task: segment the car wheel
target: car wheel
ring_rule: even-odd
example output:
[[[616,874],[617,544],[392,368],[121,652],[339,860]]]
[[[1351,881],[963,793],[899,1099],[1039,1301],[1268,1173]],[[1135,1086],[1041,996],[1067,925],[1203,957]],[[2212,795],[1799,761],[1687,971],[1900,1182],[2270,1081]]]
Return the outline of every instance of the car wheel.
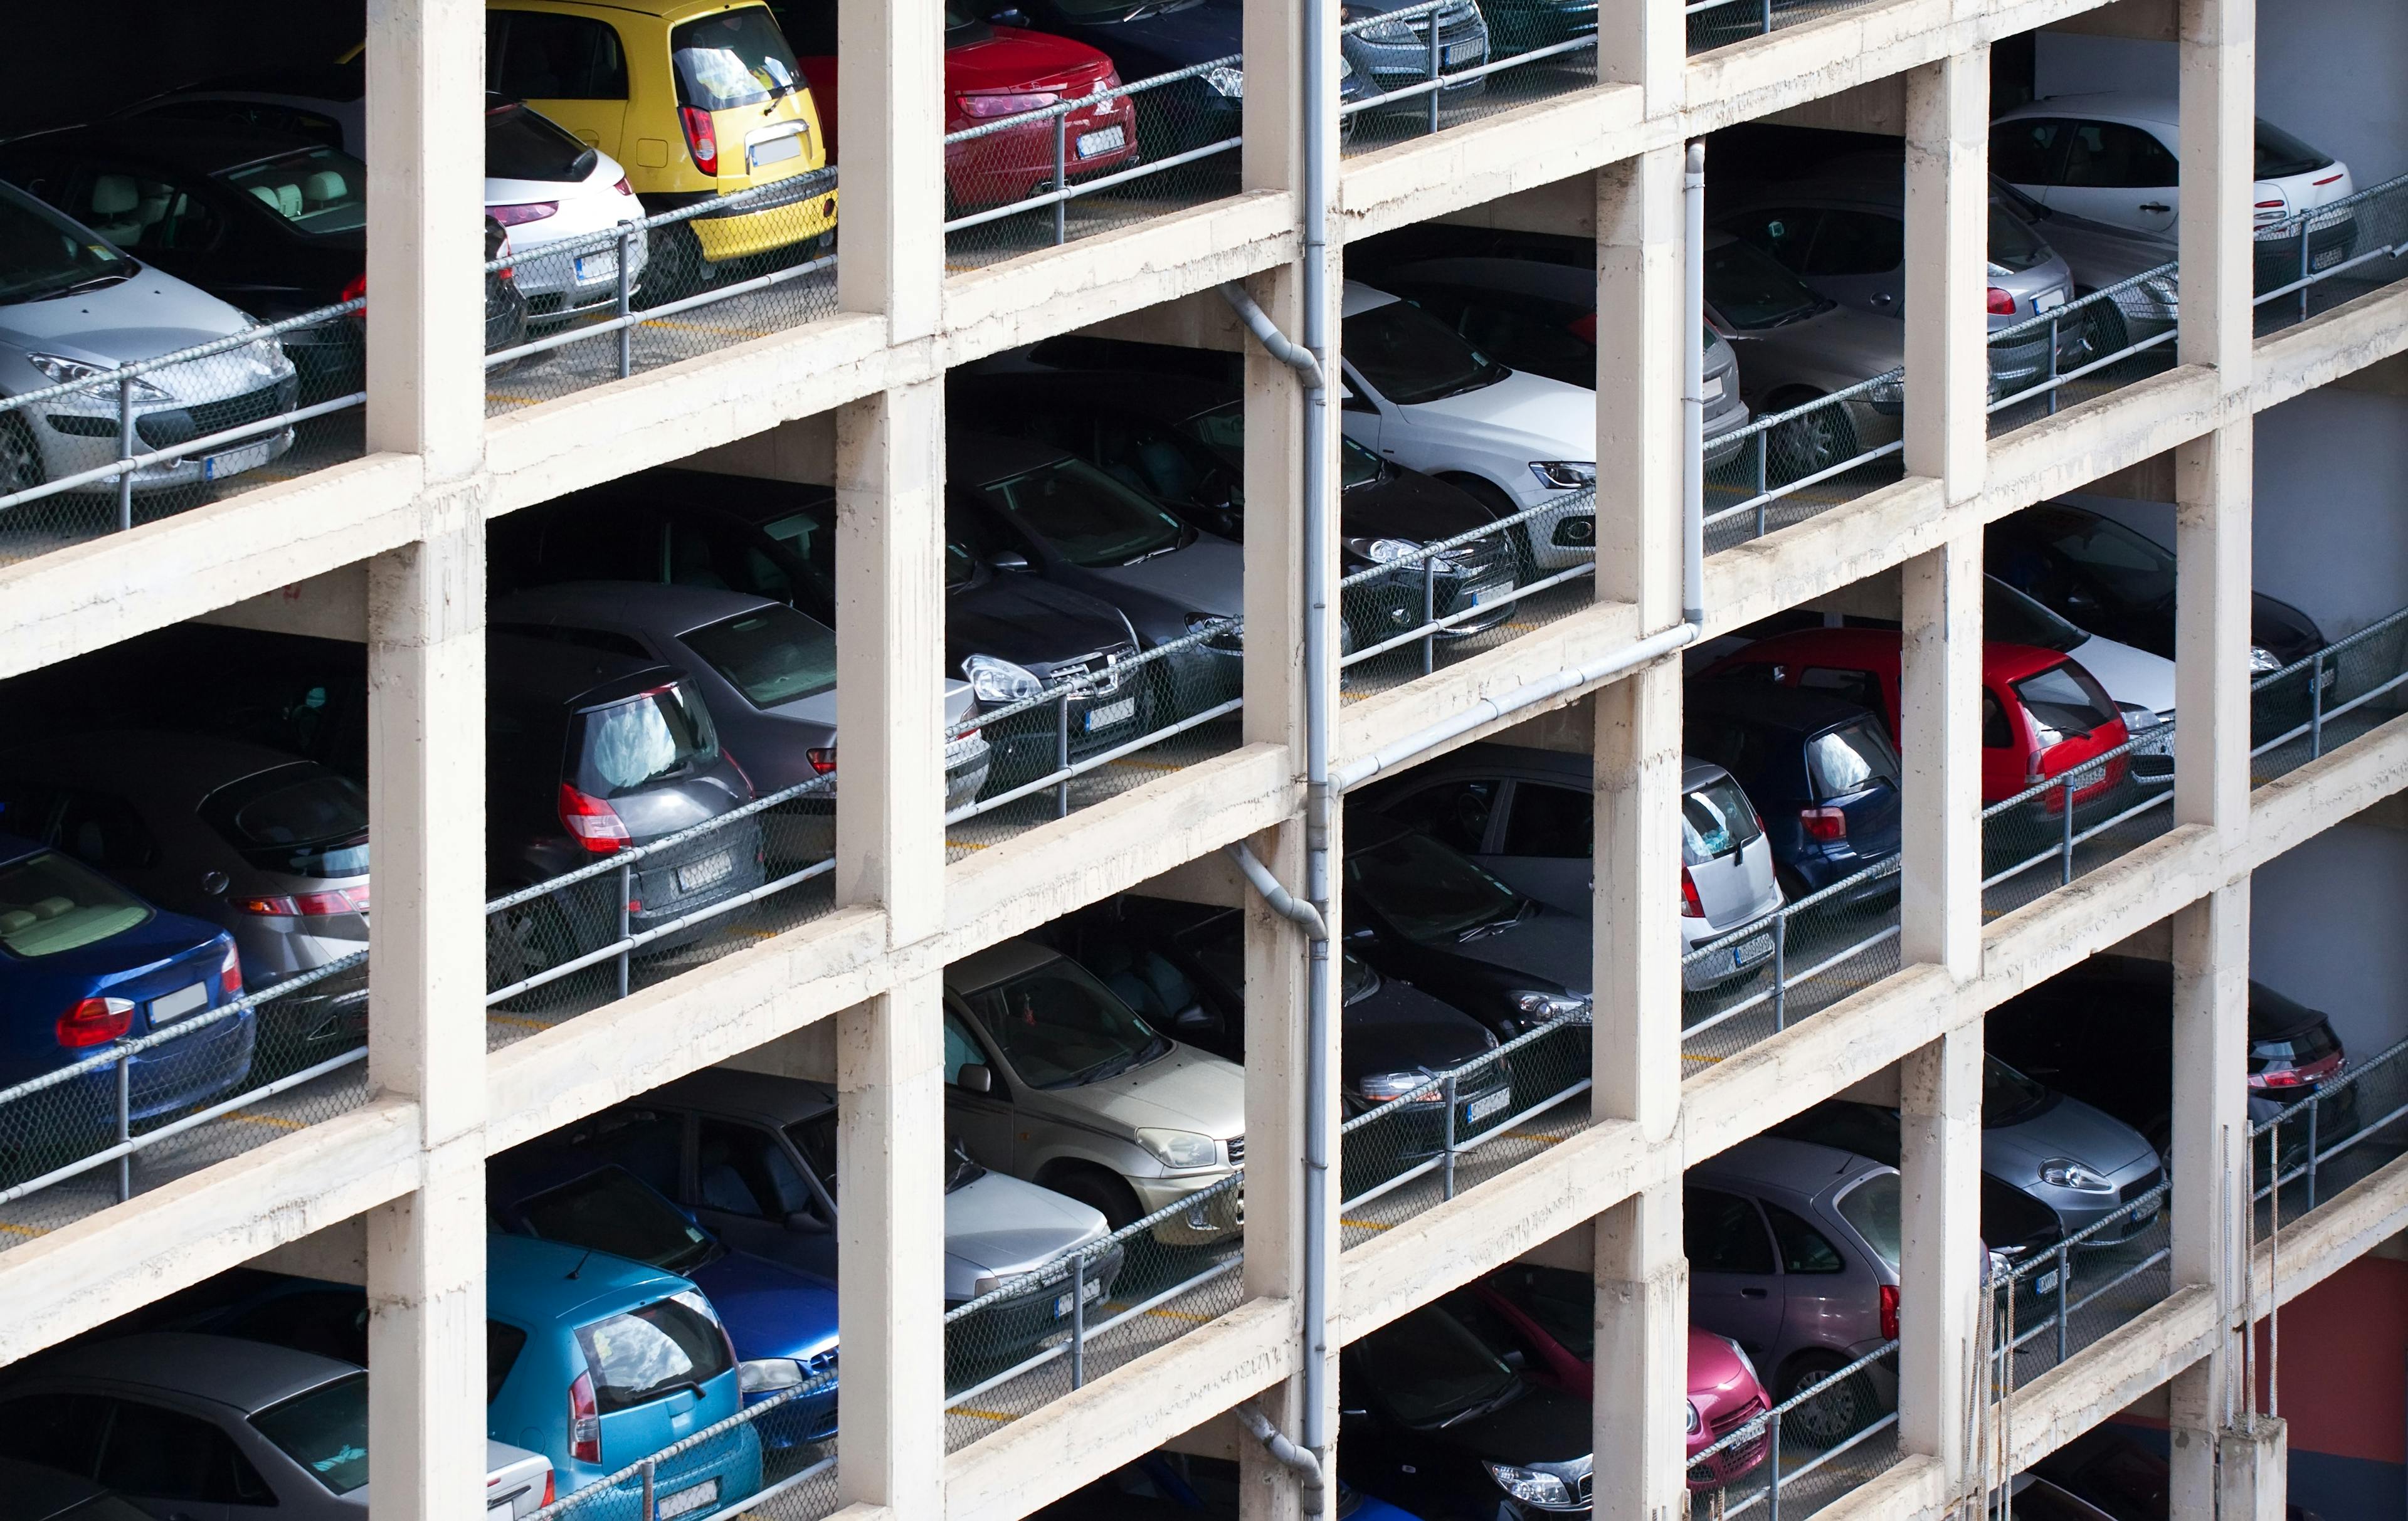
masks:
[[[1861,1370],[1826,1386],[1783,1417],[1784,1431],[1817,1447],[1828,1448],[1869,1427],[1883,1414],[1870,1380]],[[1847,1365],[1829,1354],[1799,1358],[1785,1372],[1778,1399],[1784,1403]]]
[[[1813,475],[1854,458],[1858,452],[1855,428],[1843,407],[1823,407],[1782,423],[1771,430],[1769,445],[1773,463],[1769,472],[1776,481],[1789,482]],[[1822,398],[1822,393],[1799,390],[1769,399],[1767,409],[1777,414]]]
[[[648,309],[696,294],[711,282],[711,270],[690,222],[681,222],[655,229],[650,241],[649,257],[630,302],[637,309]]]
[[[549,970],[577,954],[574,931],[557,904],[549,898],[538,898],[487,915],[488,989],[510,986]],[[558,982],[545,983],[504,1001],[496,1007],[512,1010],[537,1008],[556,1000],[561,991]]]
[[[2130,342],[2128,323],[2122,311],[2114,301],[2096,302],[2086,309],[2082,337],[2084,352],[2077,363],[2085,364],[2122,352]],[[2077,298],[2094,294],[2086,290],[2077,290]]]
[[[1111,1228],[1116,1231],[1140,1218],[1142,1212],[1135,1194],[1123,1180],[1096,1169],[1083,1166],[1065,1170],[1043,1180],[1043,1185],[1095,1209],[1104,1215]]]
[[[11,495],[43,484],[46,476],[39,452],[26,424],[18,416],[0,417],[0,495]]]

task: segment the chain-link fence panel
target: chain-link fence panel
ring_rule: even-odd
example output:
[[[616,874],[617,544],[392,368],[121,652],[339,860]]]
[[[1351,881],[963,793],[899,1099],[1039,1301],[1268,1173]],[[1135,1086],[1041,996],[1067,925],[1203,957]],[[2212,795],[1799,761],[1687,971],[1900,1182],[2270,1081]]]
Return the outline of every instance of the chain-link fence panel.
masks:
[[[1990,391],[1987,429],[1994,436],[2051,416],[2064,409],[2171,367],[2174,362],[2178,304],[2177,265],[2169,262],[2069,302],[2050,311],[1992,333],[1989,342]]]
[[[2399,280],[2408,270],[2408,176],[2402,176],[2302,212],[2286,215],[2284,208],[2269,207],[2258,211],[2253,242],[2253,287],[2257,334],[2262,336],[2290,326]]]
[[[1691,0],[1684,6],[1687,21],[1687,51],[1692,54],[1768,35],[1780,29],[1863,7],[1868,0]]]
[[[1898,862],[1894,857],[1786,904],[1768,917],[1713,938],[1683,955],[1684,1072],[1692,1075],[1899,971]]]
[[[670,1521],[674,1518],[750,1515],[786,1521],[816,1521],[838,1509],[834,1437],[812,1441],[807,1433],[830,1429],[837,1396],[837,1374],[828,1370],[784,1389],[749,1391],[738,1413],[628,1462],[615,1462],[605,1433],[600,1455],[611,1471],[555,1476],[556,1499],[529,1516],[529,1521]]]
[[[1983,899],[1985,917],[1995,917],[2032,901],[2164,833],[2172,825],[2173,728],[2167,723],[1985,808],[1983,814]]]
[[[1693,1516],[1803,1516],[1857,1487],[1897,1461],[1896,1339],[1853,1363],[1833,1359],[1803,1375],[1811,1381],[1776,1404],[1737,1420],[1688,1460]]]
[[[1424,0],[1392,7],[1351,7],[1340,30],[1341,151],[1351,155],[1596,85],[1595,7],[1545,0]]]
[[[1904,371],[1892,370],[1845,389],[1756,418],[1742,426],[1707,437],[1704,444],[1705,549],[1711,554],[1803,521],[1900,478]]]
[[[2284,1105],[2252,1126],[2253,1198],[2258,1207],[2257,1228],[2261,1237],[2325,1202],[2408,1152],[2408,1042],[2401,1042],[2360,1064],[2334,1066],[2331,1057],[2306,1069],[2253,1074],[2253,1111]],[[2306,1086],[2315,1091],[2294,1098]]]
[[[2398,716],[2408,702],[2408,610],[2390,615],[2298,661],[2260,675],[2253,682],[2252,785],[2272,781]]]

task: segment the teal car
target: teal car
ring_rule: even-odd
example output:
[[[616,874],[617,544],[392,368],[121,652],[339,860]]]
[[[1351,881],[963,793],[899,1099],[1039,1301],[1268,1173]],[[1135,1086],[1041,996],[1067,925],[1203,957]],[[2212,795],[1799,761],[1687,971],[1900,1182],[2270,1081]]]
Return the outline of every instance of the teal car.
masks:
[[[562,1499],[738,1413],[741,1402],[736,1356],[715,1310],[692,1281],[623,1257],[538,1240],[495,1234],[488,1239],[488,1433],[550,1457]],[[748,1499],[761,1486],[762,1449],[756,1430],[747,1423],[662,1460],[652,1478],[658,1517],[706,1517]],[[576,1509],[577,1521],[636,1521],[642,1502],[641,1477],[632,1475]]]

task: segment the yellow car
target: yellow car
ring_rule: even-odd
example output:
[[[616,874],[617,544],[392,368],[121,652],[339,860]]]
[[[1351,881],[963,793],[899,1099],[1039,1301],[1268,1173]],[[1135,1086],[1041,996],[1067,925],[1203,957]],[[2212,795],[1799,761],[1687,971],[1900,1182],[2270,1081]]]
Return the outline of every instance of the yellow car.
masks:
[[[691,293],[708,282],[714,265],[820,240],[809,254],[832,245],[837,218],[836,189],[812,186],[804,177],[826,165],[825,146],[810,92],[771,12],[760,0],[488,0],[488,88],[522,101],[620,162],[648,213],[657,214],[793,179],[790,194],[768,193],[724,215],[703,215],[653,232],[644,293],[653,303]]]

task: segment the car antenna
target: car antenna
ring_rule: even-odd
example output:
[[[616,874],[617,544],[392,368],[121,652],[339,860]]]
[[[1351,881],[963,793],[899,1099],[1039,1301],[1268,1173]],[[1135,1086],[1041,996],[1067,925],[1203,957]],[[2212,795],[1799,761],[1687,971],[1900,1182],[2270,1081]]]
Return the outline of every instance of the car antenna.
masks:
[[[594,1249],[587,1248],[578,1264],[565,1277],[568,1280],[577,1280],[586,1263],[594,1254]]]

